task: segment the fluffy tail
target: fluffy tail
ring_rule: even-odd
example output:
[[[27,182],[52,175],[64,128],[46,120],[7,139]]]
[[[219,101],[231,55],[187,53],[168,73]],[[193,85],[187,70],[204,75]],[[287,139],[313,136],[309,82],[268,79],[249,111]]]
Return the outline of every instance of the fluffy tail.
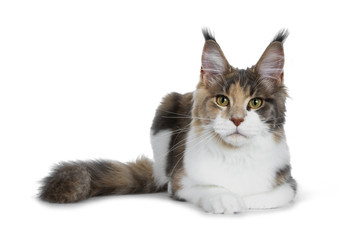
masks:
[[[107,161],[103,160],[97,161],[87,161],[65,162],[61,163],[55,167],[50,175],[43,180],[43,186],[41,187],[39,197],[43,200],[56,203],[66,203],[77,202],[95,196],[115,194],[150,193],[164,191],[164,187],[157,187],[154,180],[153,171],[153,163],[147,157],[140,157],[135,162],[131,162],[127,164],[115,161]]]

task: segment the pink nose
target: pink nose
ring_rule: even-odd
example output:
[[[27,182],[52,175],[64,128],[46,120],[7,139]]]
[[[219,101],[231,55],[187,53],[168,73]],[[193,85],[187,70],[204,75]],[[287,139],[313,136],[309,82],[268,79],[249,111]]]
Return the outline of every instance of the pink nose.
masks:
[[[230,120],[233,122],[236,127],[238,127],[241,123],[242,122],[245,120],[242,118],[231,118]]]

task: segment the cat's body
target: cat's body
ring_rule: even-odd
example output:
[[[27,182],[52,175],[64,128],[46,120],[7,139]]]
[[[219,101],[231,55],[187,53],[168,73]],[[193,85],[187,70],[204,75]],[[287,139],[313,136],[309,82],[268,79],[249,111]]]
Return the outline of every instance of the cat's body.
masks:
[[[157,110],[151,129],[151,139],[154,155],[154,163],[143,157],[134,163],[125,164],[112,161],[96,161],[64,163],[56,168],[52,174],[44,180],[45,184],[42,188],[41,198],[51,202],[75,202],[97,195],[154,192],[167,190],[174,198],[191,202],[202,207],[205,211],[215,213],[233,213],[251,209],[277,208],[293,201],[296,191],[296,183],[290,173],[290,158],[283,127],[285,119],[285,100],[287,95],[283,82],[283,68],[284,60],[282,43],[287,36],[287,32],[280,32],[268,47],[257,64],[251,68],[240,70],[229,65],[214,37],[207,31],[203,31],[206,41],[203,51],[202,60],[201,79],[195,91],[187,94],[172,93],[166,96]]]

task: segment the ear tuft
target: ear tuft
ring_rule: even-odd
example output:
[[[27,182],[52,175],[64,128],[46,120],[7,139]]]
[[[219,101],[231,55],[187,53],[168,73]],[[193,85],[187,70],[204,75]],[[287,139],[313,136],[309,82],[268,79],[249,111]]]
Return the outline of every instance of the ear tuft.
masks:
[[[205,39],[205,41],[210,40],[212,40],[216,42],[214,35],[214,33],[212,33],[210,29],[207,28],[203,28],[202,31],[203,35]]]
[[[277,35],[276,35],[272,41],[272,42],[276,42],[277,41],[283,43],[284,43],[284,42],[287,38],[289,34],[289,31],[287,29],[283,29],[279,31]]]

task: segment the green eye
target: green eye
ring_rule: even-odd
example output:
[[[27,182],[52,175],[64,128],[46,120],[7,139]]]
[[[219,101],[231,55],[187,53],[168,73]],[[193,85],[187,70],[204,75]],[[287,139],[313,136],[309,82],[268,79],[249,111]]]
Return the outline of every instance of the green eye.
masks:
[[[262,106],[263,100],[260,98],[255,98],[251,99],[249,103],[249,107],[253,109],[257,109],[261,107]]]
[[[226,96],[220,95],[218,97],[217,95],[216,101],[218,105],[224,107],[229,105],[229,100]]]

